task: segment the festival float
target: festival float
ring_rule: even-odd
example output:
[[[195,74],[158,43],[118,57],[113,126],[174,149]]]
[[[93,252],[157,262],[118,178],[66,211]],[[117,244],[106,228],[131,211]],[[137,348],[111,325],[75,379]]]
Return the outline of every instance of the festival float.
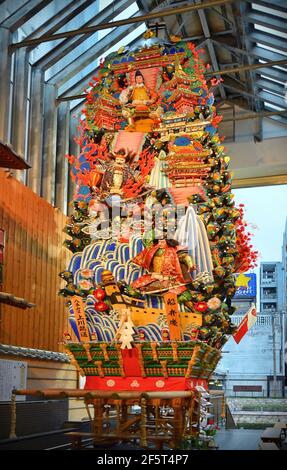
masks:
[[[208,398],[208,382],[221,356],[221,349],[236,328],[232,323],[233,308],[231,302],[235,289],[235,273],[245,272],[254,266],[256,257],[246,233],[242,207],[236,207],[231,189],[230,160],[217,130],[222,117],[217,114],[212,91],[221,81],[214,77],[207,78],[207,69],[194,45],[180,40],[170,43],[153,38],[144,40],[137,47],[124,47],[101,62],[98,74],[91,79],[77,139],[80,149],[79,156],[67,155],[75,188],[72,213],[64,230],[69,236],[64,245],[73,253],[68,268],[59,274],[66,284],[59,292],[67,298],[67,308],[73,335],[65,334],[64,348],[81,375],[86,377],[85,388],[86,403],[95,405],[94,430],[96,436],[115,436],[108,410],[116,409],[118,438],[139,436],[141,445],[148,446],[153,442],[160,446],[163,442],[177,449],[184,438],[198,436],[202,430],[201,413]],[[133,415],[131,411],[135,404],[140,406],[140,415]]]

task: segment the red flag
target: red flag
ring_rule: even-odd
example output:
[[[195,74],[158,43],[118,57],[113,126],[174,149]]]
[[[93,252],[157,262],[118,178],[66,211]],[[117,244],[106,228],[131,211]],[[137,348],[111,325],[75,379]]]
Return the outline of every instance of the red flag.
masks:
[[[247,312],[243,318],[236,331],[233,335],[233,337],[237,344],[238,344],[250,328],[255,324],[257,319],[257,315],[256,308],[254,304],[252,304],[250,309]]]

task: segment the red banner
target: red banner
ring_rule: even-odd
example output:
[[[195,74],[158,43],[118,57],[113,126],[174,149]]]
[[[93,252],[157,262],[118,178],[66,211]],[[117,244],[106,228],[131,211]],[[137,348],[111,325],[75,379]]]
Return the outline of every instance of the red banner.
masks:
[[[144,378],[140,377],[126,377],[124,378],[116,376],[108,376],[101,378],[97,376],[87,376],[86,379],[85,389],[87,390],[134,391],[169,391],[192,390],[198,385],[204,387],[207,391],[207,380],[192,378],[187,379],[183,377],[170,377],[166,378],[160,377],[148,377]]]
[[[243,318],[236,331],[233,335],[233,337],[237,344],[240,342],[247,332],[256,322],[257,318],[257,314],[255,306],[252,304],[251,308],[249,309]]]

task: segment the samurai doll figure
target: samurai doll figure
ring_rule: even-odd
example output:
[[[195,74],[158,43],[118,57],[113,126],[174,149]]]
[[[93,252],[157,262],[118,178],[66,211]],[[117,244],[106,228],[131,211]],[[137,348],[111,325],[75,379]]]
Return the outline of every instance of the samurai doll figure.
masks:
[[[123,193],[123,187],[127,181],[135,181],[136,176],[134,171],[131,165],[132,160],[135,156],[131,152],[127,152],[122,148],[112,155],[113,161],[109,165],[106,170],[103,176],[101,184],[101,192],[106,195],[111,194],[116,194],[121,196]]]
[[[145,249],[135,257],[132,261],[146,270],[150,273],[141,276],[131,284],[133,288],[147,294],[158,293],[163,292],[175,287],[184,285],[192,282],[191,272],[196,269],[193,259],[185,247],[181,246],[174,240],[168,240],[164,239],[159,241],[152,246]]]

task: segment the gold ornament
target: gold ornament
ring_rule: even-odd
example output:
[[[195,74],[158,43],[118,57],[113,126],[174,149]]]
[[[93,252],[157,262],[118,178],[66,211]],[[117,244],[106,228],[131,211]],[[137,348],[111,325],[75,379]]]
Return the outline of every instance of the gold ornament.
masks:
[[[180,41],[181,39],[181,37],[176,35],[171,34],[169,38],[171,39],[169,40],[173,43],[176,43]]]
[[[155,33],[151,30],[150,29],[146,31],[143,35],[144,38],[147,39],[151,38],[155,36]]]

